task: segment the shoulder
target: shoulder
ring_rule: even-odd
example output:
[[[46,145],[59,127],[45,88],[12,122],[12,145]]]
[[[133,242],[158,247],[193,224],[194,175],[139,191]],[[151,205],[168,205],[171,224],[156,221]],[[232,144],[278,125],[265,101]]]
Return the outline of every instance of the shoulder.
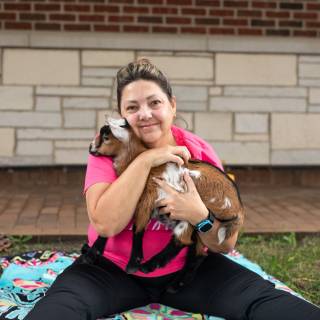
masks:
[[[112,183],[117,177],[116,173],[113,167],[113,161],[111,157],[101,156],[94,156],[89,153],[86,171],[85,180],[84,192],[92,185],[99,182]]]
[[[205,141],[205,140],[193,133],[189,131],[179,127],[173,126],[172,131],[176,140],[177,144],[182,145],[186,145],[187,147],[190,145],[195,146],[193,147],[199,146],[197,147],[201,149],[206,148],[211,148],[210,144]]]
[[[111,157],[105,156],[96,156],[89,154],[87,164],[87,173],[94,174],[101,174],[101,172],[107,172],[113,176],[115,172],[113,165],[113,160]]]
[[[177,139],[182,141],[183,140],[189,139],[190,140],[202,140],[202,139],[190,131],[187,130],[180,127],[176,126],[173,125],[171,128],[173,134],[176,140],[178,140]],[[179,140],[178,142],[180,142]]]
[[[91,154],[89,154],[87,164],[87,166],[102,167],[111,166],[113,165],[113,161],[111,157],[105,156],[95,156]]]
[[[181,128],[174,126],[172,128],[172,132],[175,138],[178,145],[185,145],[189,150],[193,158],[211,163],[223,170],[222,164],[219,158],[211,145],[203,139],[195,134],[191,132]]]

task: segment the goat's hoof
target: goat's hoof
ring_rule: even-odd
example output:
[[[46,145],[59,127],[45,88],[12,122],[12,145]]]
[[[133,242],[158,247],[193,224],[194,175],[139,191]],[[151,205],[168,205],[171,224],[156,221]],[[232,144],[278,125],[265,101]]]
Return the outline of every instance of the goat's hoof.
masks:
[[[139,268],[134,266],[128,267],[127,265],[126,270],[126,272],[129,274],[133,274],[139,270]]]
[[[138,271],[140,266],[140,263],[141,259],[136,259],[138,260],[129,261],[126,267],[126,272],[130,274],[132,274]]]
[[[132,274],[138,271],[139,269],[140,268],[136,265],[129,265],[129,263],[126,267],[126,271],[128,274]]]
[[[142,265],[144,264],[140,265],[139,270],[144,273],[149,273],[153,271],[158,267],[156,266],[154,267],[150,265],[149,266],[147,265]]]

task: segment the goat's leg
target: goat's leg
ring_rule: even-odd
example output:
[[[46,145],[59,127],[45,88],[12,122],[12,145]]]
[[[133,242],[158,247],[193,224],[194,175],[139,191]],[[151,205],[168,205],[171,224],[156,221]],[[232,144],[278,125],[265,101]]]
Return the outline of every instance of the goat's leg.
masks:
[[[225,240],[227,240],[228,239],[238,231],[239,231],[242,225],[241,218],[238,218],[236,221],[230,222],[225,225]]]
[[[133,225],[132,247],[129,261],[126,267],[126,272],[132,274],[130,273],[134,273],[138,270],[142,260],[143,260],[143,245],[142,247],[143,240],[144,230],[143,230],[139,232],[134,232],[136,231],[136,227],[137,226]]]
[[[135,217],[136,231],[137,232],[139,232],[144,229],[147,225],[150,219],[151,214],[154,208],[156,199],[157,197],[157,192],[156,188],[152,187],[149,187],[150,183],[149,184],[149,180],[142,194],[136,207]]]
[[[196,254],[196,245],[194,242],[189,248],[188,254],[186,260],[185,266],[174,280],[167,286],[166,291],[170,293],[175,293],[180,289],[191,282],[193,280],[197,270],[200,266],[204,260],[206,256],[202,255],[200,255],[200,256]]]
[[[176,292],[181,288],[192,281],[196,273],[196,271],[200,266],[204,260],[207,255],[203,251],[204,246],[201,241],[199,236],[194,229],[191,237],[193,242],[191,246],[189,246],[185,264],[183,268],[179,274],[175,277],[171,283],[167,286],[166,291],[172,293]]]
[[[160,252],[144,263],[140,265],[139,270],[143,272],[144,273],[148,273],[154,271],[156,268],[163,267],[170,261],[180,252],[183,247],[181,244],[177,243],[177,242],[174,236],[172,236],[170,241],[164,249]]]
[[[239,231],[241,227],[243,224],[244,217],[243,212],[241,209],[236,215],[236,219],[228,222],[223,222],[222,221],[221,226],[218,231],[218,235],[219,241],[223,242],[224,241],[228,239],[238,231]]]
[[[205,248],[205,246],[202,241],[199,235],[197,233],[195,237],[196,240],[193,241],[196,241],[196,255],[198,256],[202,256],[200,255],[204,256],[207,255],[207,254],[204,248]]]
[[[178,236],[177,237],[178,240],[184,245],[191,245],[192,243],[192,236],[194,229],[192,225],[188,224],[188,225],[185,231]]]

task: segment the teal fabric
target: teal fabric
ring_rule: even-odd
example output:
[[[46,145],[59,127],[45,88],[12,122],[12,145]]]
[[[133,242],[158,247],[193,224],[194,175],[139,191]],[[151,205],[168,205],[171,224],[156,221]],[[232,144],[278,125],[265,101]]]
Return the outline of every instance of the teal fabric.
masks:
[[[71,264],[78,255],[74,253],[70,254],[54,251],[32,251],[13,257],[4,257],[0,258],[0,266],[2,270],[2,274],[0,278],[0,319],[22,320],[31,309],[36,302],[42,297],[58,275],[67,267]],[[146,307],[128,311],[122,314],[116,315],[108,319],[118,320],[131,319],[153,319],[157,320],[166,319],[196,319],[217,320],[222,318],[203,315],[192,314],[157,304],[153,304]],[[226,256],[234,261],[255,272],[265,279],[274,283],[277,289],[284,290],[301,298],[303,298],[277,279],[263,271],[261,267],[247,259],[235,250]]]

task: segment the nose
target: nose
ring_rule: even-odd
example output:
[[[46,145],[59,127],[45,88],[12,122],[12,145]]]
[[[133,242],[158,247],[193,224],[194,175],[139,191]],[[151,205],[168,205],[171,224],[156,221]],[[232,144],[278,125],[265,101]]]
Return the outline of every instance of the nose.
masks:
[[[146,120],[152,118],[152,110],[147,106],[141,106],[140,110],[139,111],[139,120]]]

